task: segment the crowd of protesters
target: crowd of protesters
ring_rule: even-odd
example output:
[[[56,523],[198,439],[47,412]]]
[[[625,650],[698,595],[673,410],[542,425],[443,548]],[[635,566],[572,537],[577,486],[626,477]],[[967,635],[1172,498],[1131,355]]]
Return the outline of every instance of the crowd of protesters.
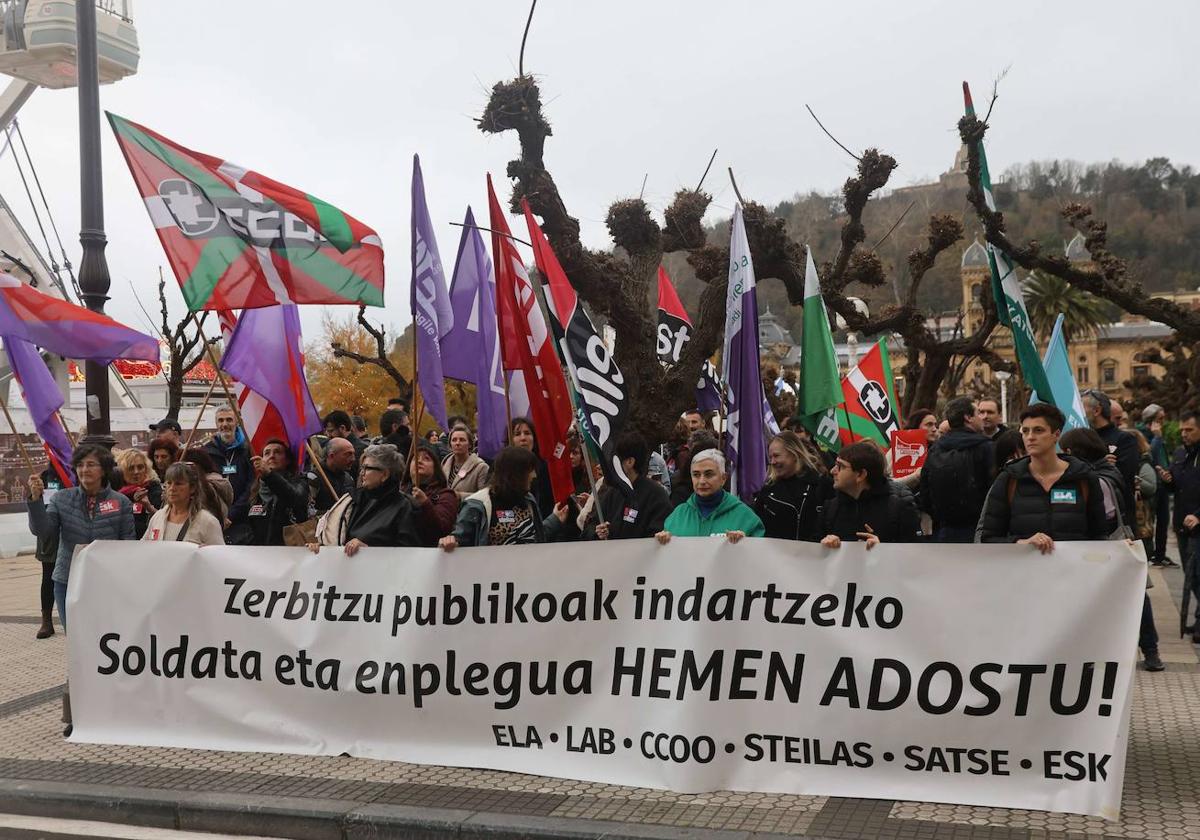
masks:
[[[636,432],[621,433],[613,449],[628,488],[608,487],[579,440],[571,441],[574,493],[557,503],[531,420],[512,419],[508,446],[488,460],[477,454],[475,435],[464,417],[451,417],[448,432],[414,437],[406,407],[397,400],[380,417],[380,437],[368,439],[363,419],[335,409],[324,418],[325,436],[303,467],[288,442],[272,438],[254,453],[232,408],[216,411],[217,433],[200,446],[185,445],[178,422],[162,420],[144,451],[80,445],[71,462],[78,482],[66,489],[52,470],[30,477],[29,521],[43,566],[41,639],[53,634],[52,607],[66,627],[65,597],[74,549],[97,539],[137,539],[208,544],[338,546],[350,557],[367,547],[439,546],[444,549],[563,541],[722,536],[730,542],[757,537],[812,542],[833,549],[859,541],[869,550],[881,542],[1018,543],[1050,555],[1057,541],[1107,539],[1141,540],[1151,564],[1169,566],[1167,534],[1174,531],[1181,559],[1194,558],[1200,546],[1200,414],[1188,412],[1178,419],[1182,444],[1172,453],[1163,437],[1164,411],[1151,404],[1136,428],[1124,427],[1124,409],[1097,390],[1081,395],[1090,427],[1065,430],[1065,416],[1053,405],[1035,404],[1022,411],[1014,429],[1004,426],[996,400],[950,399],[940,413],[924,408],[910,412],[905,427],[923,432],[929,448],[922,468],[900,479],[893,478],[888,450],[868,441],[855,441],[833,452],[818,448],[797,418],[769,441],[766,484],[748,501],[732,493],[719,433],[699,410],[684,413],[670,442],[649,442]],[[1163,670],[1147,598],[1140,641],[1147,670]],[[1190,579],[1200,611],[1200,584]],[[1191,630],[1200,644],[1200,621]]]

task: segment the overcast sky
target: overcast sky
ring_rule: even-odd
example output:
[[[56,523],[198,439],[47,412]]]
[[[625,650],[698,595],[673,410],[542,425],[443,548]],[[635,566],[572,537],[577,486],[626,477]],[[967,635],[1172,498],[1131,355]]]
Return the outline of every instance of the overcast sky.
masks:
[[[546,159],[571,213],[581,219],[586,244],[607,246],[603,217],[613,199],[636,195],[647,172],[646,199],[660,212],[679,186],[694,186],[714,147],[721,151],[705,186],[716,195],[709,221],[732,212],[726,167],[733,166],[745,196],[770,204],[807,190],[836,191],[854,162],[825,138],[803,109],[806,102],[851,149],[875,145],[899,159],[894,187],[932,179],[950,166],[958,146],[955,124],[962,111],[960,82],[970,81],[977,103],[987,101],[992,80],[1008,66],[987,147],[993,172],[1033,159],[1137,160],[1163,155],[1178,163],[1199,163],[1195,34],[1200,30],[1200,4],[1183,0],[1138,8],[1126,2],[1054,3],[869,2],[817,4],[542,0],[534,18],[525,57],[526,70],[537,75],[555,135],[547,141]],[[485,172],[493,172],[508,198],[505,163],[519,153],[516,135],[484,136],[474,127],[492,83],[514,77],[528,0],[442,3],[358,2],[140,0],[133,5],[142,52],[138,75],[101,89],[101,105],[199,151],[222,157],[318,196],[377,229],[387,253],[387,308],[375,316],[398,327],[408,322],[410,156],[420,153],[443,260],[450,271],[466,205],[486,216]],[[157,267],[167,263],[107,123],[102,126],[108,262],[113,278],[109,314],[147,330],[130,292],[131,281],[153,312]],[[78,265],[79,200],[76,91],[37,91],[19,118],[73,262]],[[13,164],[0,159],[0,190],[41,245]],[[307,307],[306,337],[315,338],[321,308]],[[171,305],[182,314],[181,297],[172,289]]]

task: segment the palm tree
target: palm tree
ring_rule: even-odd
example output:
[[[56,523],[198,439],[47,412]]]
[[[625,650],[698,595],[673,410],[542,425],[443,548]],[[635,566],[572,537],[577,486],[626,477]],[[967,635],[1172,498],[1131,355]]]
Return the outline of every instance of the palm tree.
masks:
[[[1032,326],[1039,339],[1046,340],[1050,335],[1059,313],[1065,314],[1063,329],[1067,340],[1092,335],[1102,326],[1111,321],[1104,301],[1071,285],[1064,280],[1055,276],[1033,271],[1023,285],[1025,300]]]

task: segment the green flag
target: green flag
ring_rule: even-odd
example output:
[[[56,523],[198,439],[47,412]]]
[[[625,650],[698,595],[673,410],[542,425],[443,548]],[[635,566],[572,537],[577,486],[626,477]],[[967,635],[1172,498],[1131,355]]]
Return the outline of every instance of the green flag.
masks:
[[[1000,322],[1011,329],[1017,359],[1026,382],[1036,393],[1049,395],[1053,393],[1040,356],[1023,296],[1023,291],[1015,272],[1015,267],[1008,255],[988,243],[987,249],[991,274],[991,284]],[[980,185],[987,206],[994,212],[996,207],[983,145],[981,140],[977,146],[980,165]],[[968,86],[964,81],[963,86],[966,114],[971,117],[975,114]]]
[[[837,357],[810,247],[807,251],[803,313],[803,330],[801,348],[801,368],[798,410],[804,425],[819,444],[831,449],[838,448],[839,427],[837,417],[837,407],[843,400]]]

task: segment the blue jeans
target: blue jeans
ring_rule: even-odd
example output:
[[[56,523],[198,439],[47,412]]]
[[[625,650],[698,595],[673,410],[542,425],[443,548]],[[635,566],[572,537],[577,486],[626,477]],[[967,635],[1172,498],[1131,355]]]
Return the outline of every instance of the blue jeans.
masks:
[[[62,582],[54,581],[54,598],[58,611],[61,623],[65,632],[67,626],[66,604],[67,588],[67,584]]]

